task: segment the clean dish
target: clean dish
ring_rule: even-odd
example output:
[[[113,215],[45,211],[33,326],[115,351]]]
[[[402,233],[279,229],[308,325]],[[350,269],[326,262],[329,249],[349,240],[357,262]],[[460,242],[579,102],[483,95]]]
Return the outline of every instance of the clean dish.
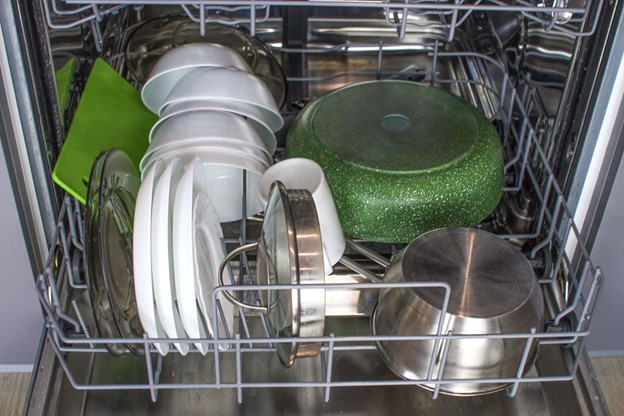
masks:
[[[224,67],[251,73],[251,69],[244,59],[235,51],[225,46],[209,43],[193,43],[180,46],[172,49],[162,56],[154,67],[149,78],[141,90],[141,97],[145,107],[154,113],[158,114],[164,100],[184,76],[200,68],[211,67]]]
[[[262,79],[271,91],[275,100],[281,109],[286,99],[286,77],[279,63],[268,48],[261,42],[240,29],[219,24],[206,23],[204,36],[202,35],[198,23],[190,21],[187,15],[172,15],[154,18],[137,25],[128,41],[125,53],[125,60],[131,75],[141,87],[144,83],[161,56],[174,47],[189,43],[206,42],[223,45],[232,49],[242,56],[256,75]]]
[[[264,152],[259,149],[247,146],[243,146],[232,141],[214,140],[204,140],[202,141],[195,141],[185,142],[160,148],[147,154],[141,164],[141,168],[144,172],[150,161],[172,154],[188,155],[194,152],[197,154],[225,154],[230,155],[237,160],[248,161],[256,165],[260,166],[260,169],[265,170],[272,165],[273,159]],[[246,162],[239,162],[243,164]]]
[[[485,115],[464,100],[438,88],[407,81],[383,80],[350,85],[328,93],[304,108],[289,130],[285,150],[286,158],[303,157],[314,160],[322,167],[332,192],[344,232],[348,236],[381,242],[408,243],[426,231],[447,226],[472,226],[487,217],[497,205],[502,195],[503,179],[503,152],[499,136]]]
[[[173,250],[174,280],[177,298],[177,305],[182,323],[189,338],[207,338],[197,305],[196,294],[196,281],[198,277],[197,263],[202,260],[198,257],[207,254],[199,251],[195,243],[194,215],[194,203],[198,195],[204,191],[206,187],[200,160],[196,158],[187,169],[180,181],[176,192],[173,213],[172,244]],[[197,342],[196,346],[201,353],[205,355],[209,349],[209,344]]]
[[[117,335],[116,327],[122,338],[141,338],[144,332],[139,318],[134,287],[132,260],[133,220],[136,198],[140,183],[136,169],[126,153],[117,148],[103,154],[95,165],[93,180],[90,181],[87,238],[89,248],[88,253],[90,265],[88,276],[90,291],[96,297],[92,300],[96,308],[98,328],[109,335]],[[135,355],[141,355],[145,352],[143,344],[130,344],[126,345]],[[109,349],[115,354],[125,347],[121,344]],[[97,190],[97,198],[93,195]],[[109,320],[112,316],[113,322]]]
[[[157,156],[166,163],[176,157],[187,167],[198,156],[202,162],[207,185],[207,194],[215,205],[221,223],[240,220],[243,216],[242,205],[243,185],[243,175],[246,170],[246,216],[254,215],[264,210],[257,194],[257,189],[262,173],[266,170],[266,166],[254,159],[246,158],[231,153],[209,149],[199,151],[192,148],[182,152],[171,152]],[[154,158],[145,166],[148,171],[154,160]]]
[[[220,318],[219,308],[216,317],[213,312],[215,306],[212,295],[212,290],[218,285],[218,275],[219,267],[224,257],[223,232],[214,206],[207,194],[200,192],[195,198],[193,208],[193,227],[194,231],[193,238],[194,250],[197,267],[195,277],[198,303],[210,334],[216,338],[231,337],[233,333],[234,309],[231,303],[223,300],[221,295],[217,298],[224,316],[225,322]],[[229,348],[228,343],[219,343],[219,349],[224,350]],[[233,280],[229,270],[228,271],[227,281],[232,282]]]
[[[172,262],[173,258],[171,239],[172,235],[172,213],[177,186],[184,172],[184,169],[180,160],[174,157],[167,165],[156,185],[152,209],[152,262],[154,293],[158,315],[166,334],[171,338],[185,338],[186,334],[176,304],[176,293],[173,278],[174,271]],[[189,350],[189,344],[173,342],[182,355],[186,355]]]
[[[159,115],[163,113],[166,107],[172,104],[191,101],[198,102],[202,100],[220,101],[225,105],[230,102],[234,102],[243,110],[249,108],[249,116],[246,112],[244,115],[251,117],[256,113],[260,113],[262,120],[256,120],[266,125],[275,133],[283,127],[284,122],[278,107],[266,85],[254,74],[229,68],[219,67],[197,69],[183,77],[163,102],[159,109]]]
[[[186,18],[182,24],[176,28],[172,39],[174,46],[194,42],[211,42],[224,45],[238,52],[250,66],[255,74],[266,84],[280,108],[284,105],[287,95],[287,87],[286,76],[281,66],[268,47],[262,42],[253,37],[248,33],[243,31],[244,27],[236,28],[218,24],[206,24],[205,35],[201,35],[199,24]]]
[[[155,185],[164,171],[165,165],[164,161],[157,160],[146,174],[138,192],[134,220],[133,252],[134,270],[134,285],[139,316],[144,330],[149,338],[166,338],[166,334],[159,319],[156,311],[152,278],[151,236],[152,206]],[[155,343],[156,348],[163,356],[169,352],[169,343]]]
[[[272,166],[263,174],[258,187],[259,197],[264,207],[266,206],[270,189],[273,183],[278,179],[288,189],[306,189],[312,193],[318,214],[321,229],[324,252],[327,259],[325,263],[326,272],[330,272],[332,266],[337,263],[344,253],[346,246],[345,240],[333,198],[322,169],[317,163],[309,159],[299,158],[293,158],[284,160]]]
[[[253,115],[245,114],[245,109],[241,108],[234,102],[225,102],[210,100],[202,100],[197,102],[192,101],[175,103],[170,105],[165,108],[159,120],[151,130],[149,140],[151,144],[157,135],[162,136],[166,134],[160,132],[160,128],[172,122],[168,121],[173,117],[177,117],[189,113],[197,114],[196,113],[204,114],[211,112],[231,113],[243,117],[246,123],[255,130],[256,134],[246,135],[238,139],[249,141],[255,145],[261,147],[267,151],[269,155],[273,155],[277,146],[277,141],[275,135],[268,127],[257,120],[262,120],[261,113],[256,111]],[[167,144],[176,140],[175,136],[167,139]],[[164,145],[163,141],[164,137],[158,138],[159,144]],[[253,108],[246,107],[248,113],[253,113]],[[234,120],[234,124],[238,125],[241,123]],[[242,127],[243,131],[248,130],[248,127]]]

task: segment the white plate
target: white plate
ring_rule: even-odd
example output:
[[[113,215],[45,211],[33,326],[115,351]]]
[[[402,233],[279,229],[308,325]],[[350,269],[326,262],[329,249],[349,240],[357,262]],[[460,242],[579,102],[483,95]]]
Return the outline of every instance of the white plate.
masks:
[[[134,221],[133,246],[134,290],[135,288],[137,306],[141,323],[149,338],[166,338],[166,334],[156,312],[152,278],[151,235],[152,203],[154,191],[154,186],[160,177],[165,167],[164,161],[156,161],[146,175],[139,189],[136,202]],[[156,343],[155,347],[163,356],[169,352],[169,343]]]
[[[199,193],[195,199],[193,208],[194,238],[197,271],[196,276],[197,299],[209,331],[214,335],[216,328],[218,337],[223,338],[228,334],[232,335],[234,312],[233,305],[221,295],[218,296],[228,330],[226,331],[218,310],[216,320],[213,311],[214,304],[211,291],[218,285],[218,269],[225,255],[222,243],[223,235],[221,226],[215,208],[207,194]],[[226,284],[233,284],[230,272],[227,268],[224,274]],[[221,350],[229,348],[228,344],[219,344]]]
[[[210,150],[195,150],[191,148],[186,151],[161,153],[156,159],[161,159],[167,162],[175,157],[179,158],[186,167],[197,157],[201,159],[208,188],[207,192],[215,207],[222,223],[240,220],[242,216],[243,173],[247,168],[246,198],[247,196],[246,213],[248,217],[264,210],[258,196],[257,188],[262,174],[267,168],[253,159],[245,159],[230,152]],[[149,169],[155,159],[150,159],[145,168],[144,172]]]
[[[196,258],[205,254],[197,251],[197,247],[194,243],[194,223],[193,212],[195,200],[200,193],[205,192],[206,186],[200,159],[195,159],[187,169],[180,182],[176,192],[173,214],[173,224],[172,235],[174,274],[174,279],[177,297],[177,304],[183,326],[189,338],[206,338],[207,336],[197,307],[195,281],[197,277]],[[195,343],[200,352],[205,355],[209,349],[209,344],[203,343]]]
[[[184,172],[183,164],[175,156],[167,165],[156,185],[152,209],[152,260],[154,293],[158,315],[166,333],[171,338],[187,338],[183,327],[176,304],[176,294],[173,282],[173,261],[171,240],[172,232],[172,214],[175,193],[179,182]],[[188,353],[189,347],[187,343],[173,343],[183,356]]]

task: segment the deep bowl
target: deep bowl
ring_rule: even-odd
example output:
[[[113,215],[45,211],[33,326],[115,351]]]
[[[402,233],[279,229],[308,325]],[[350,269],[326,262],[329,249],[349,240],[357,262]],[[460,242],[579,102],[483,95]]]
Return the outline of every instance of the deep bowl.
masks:
[[[180,46],[172,49],[162,56],[156,64],[141,91],[141,95],[144,105],[151,111],[157,114],[164,100],[175,87],[181,78],[199,68],[212,67],[225,67],[252,73],[251,69],[244,59],[235,51],[222,45],[209,43],[194,43]]]

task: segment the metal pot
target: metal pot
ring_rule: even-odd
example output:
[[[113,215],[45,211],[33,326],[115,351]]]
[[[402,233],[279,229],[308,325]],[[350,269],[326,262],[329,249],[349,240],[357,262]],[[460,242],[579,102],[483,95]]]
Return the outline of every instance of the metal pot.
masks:
[[[484,231],[465,228],[445,228],[426,233],[414,241],[395,257],[386,273],[384,282],[435,282],[451,288],[447,306],[443,287],[383,288],[372,320],[373,332],[377,335],[407,335],[528,334],[534,331],[540,331],[543,325],[543,297],[540,286],[528,261],[519,250],[508,242]],[[528,336],[519,338],[487,338],[479,337],[442,340],[438,339],[377,341],[379,352],[390,369],[402,378],[424,381],[423,388],[435,389],[434,380],[451,381],[440,384],[440,392],[453,395],[477,395],[501,390],[511,383],[451,382],[457,380],[512,378],[523,374],[535,358],[537,347],[535,342],[527,343]]]

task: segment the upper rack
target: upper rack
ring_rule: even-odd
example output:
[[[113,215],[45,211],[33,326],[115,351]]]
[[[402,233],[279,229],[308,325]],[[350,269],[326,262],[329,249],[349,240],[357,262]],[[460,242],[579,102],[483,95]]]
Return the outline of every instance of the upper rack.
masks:
[[[399,39],[403,39],[409,27],[422,27],[425,16],[427,28],[433,26],[443,28],[447,41],[453,41],[456,32],[474,12],[485,12],[489,13],[512,12],[521,14],[526,20],[540,25],[544,30],[559,32],[575,37],[591,36],[595,31],[599,16],[596,10],[601,10],[603,0],[538,0],[534,1],[516,0],[478,0],[474,1],[460,0],[449,1],[415,0],[396,1],[354,0],[315,0],[302,2],[297,0],[209,0],[188,2],[181,0],[42,0],[49,27],[53,29],[66,29],[87,23],[91,26],[96,46],[100,51],[102,46],[102,33],[100,24],[107,16],[118,13],[124,7],[140,8],[147,5],[166,6],[177,6],[193,21],[199,24],[200,34],[204,34],[208,23],[218,23],[231,26],[243,25],[248,27],[253,37],[256,33],[256,27],[275,15],[275,10],[282,7],[311,8],[358,8],[379,10],[384,14],[386,26],[395,28]]]

